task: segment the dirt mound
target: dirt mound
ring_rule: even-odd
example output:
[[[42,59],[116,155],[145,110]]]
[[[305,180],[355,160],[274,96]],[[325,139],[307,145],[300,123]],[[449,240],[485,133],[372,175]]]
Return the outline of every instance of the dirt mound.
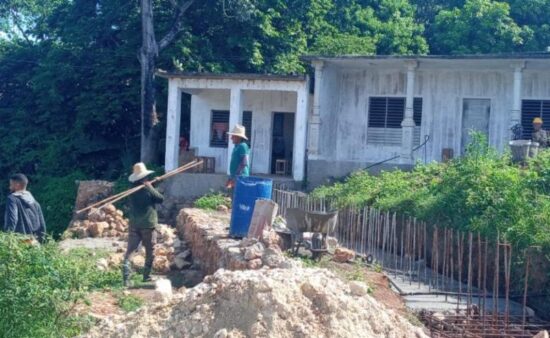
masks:
[[[386,309],[367,294],[367,286],[356,281],[348,284],[340,280],[333,274],[324,269],[306,269],[297,267],[289,269],[269,269],[237,271],[219,270],[196,287],[176,295],[168,304],[142,309],[136,313],[106,321],[86,335],[91,338],[119,337],[280,337],[426,337],[422,331],[394,312]]]

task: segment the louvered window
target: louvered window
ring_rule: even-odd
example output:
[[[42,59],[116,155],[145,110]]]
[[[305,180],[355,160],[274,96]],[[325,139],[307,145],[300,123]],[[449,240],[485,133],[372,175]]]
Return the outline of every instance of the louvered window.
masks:
[[[370,97],[369,104],[368,126],[367,135],[367,142],[373,144],[400,145],[402,140],[401,124],[403,120],[405,111],[405,98],[401,97]],[[422,98],[415,98],[413,102],[413,116],[416,126],[414,133],[414,143],[418,145],[420,138],[420,128],[422,117]]]
[[[532,121],[536,117],[542,118],[544,123],[542,128],[546,130],[550,129],[550,100],[522,100],[522,113],[521,122],[523,129],[523,139],[531,139],[531,135],[533,131]]]
[[[229,130],[229,111],[212,110],[211,126],[211,130],[210,147],[223,148],[228,148],[228,137],[227,133]]]
[[[250,146],[252,138],[251,139],[252,125],[252,112],[250,111],[244,111],[243,114],[242,119],[242,123],[246,130],[246,135],[248,139],[248,141],[246,143]]]

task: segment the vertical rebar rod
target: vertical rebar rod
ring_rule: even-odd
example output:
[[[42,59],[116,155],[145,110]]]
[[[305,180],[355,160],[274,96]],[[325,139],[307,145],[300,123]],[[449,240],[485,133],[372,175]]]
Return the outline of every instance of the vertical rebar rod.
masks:
[[[462,282],[463,260],[463,244],[464,234],[459,232],[457,232],[457,242],[458,240],[457,246],[458,262],[457,266],[458,272],[458,283],[459,291],[457,305],[457,314],[458,314],[460,307],[462,291]]]
[[[512,246],[509,244],[507,244],[506,247],[508,251],[507,258],[508,259],[506,263],[506,274],[505,289],[506,287],[505,294],[506,292],[505,301],[505,334],[507,330],[509,323],[509,300],[510,284],[512,257]]]
[[[449,238],[450,244],[450,280],[451,286],[450,284],[450,289],[452,292],[454,285],[454,264],[455,266],[454,259],[454,230],[450,228],[450,240]]]
[[[468,285],[467,283],[468,290],[467,309],[470,309],[472,304],[472,261],[473,239],[473,235],[470,231],[468,234],[468,244],[469,248],[468,259]]]
[[[417,252],[418,257],[417,262],[417,274],[418,286],[419,290],[421,286],[420,265],[421,267],[422,257],[422,245],[423,243],[421,239],[422,239],[422,222],[419,222],[418,227],[418,254]],[[425,259],[424,262],[425,264]]]
[[[447,239],[448,233],[448,229],[444,228],[444,234],[443,253],[443,265],[442,269],[443,275],[443,291],[446,291],[447,283],[446,279],[447,261],[447,243],[448,237]],[[447,293],[445,296],[445,300],[447,301]]]
[[[400,260],[400,268],[402,275],[403,273],[403,267],[404,249],[404,228],[402,225],[401,230],[401,243]]]
[[[495,271],[493,295],[493,317],[494,321],[498,320],[498,306],[499,284],[499,280],[500,250],[500,235],[501,234],[497,233],[497,239],[495,247],[496,251],[495,256]]]
[[[481,253],[482,255],[481,248],[481,236],[479,231],[477,234],[477,247],[478,251],[477,255],[478,261],[478,271],[477,275],[478,279],[477,286],[478,290],[478,294],[479,294],[482,289],[481,286],[481,266],[482,262]],[[477,300],[478,298],[478,310],[481,306],[481,297],[478,295]]]
[[[423,238],[424,254],[423,252],[424,260],[424,281],[427,282],[428,282],[427,275],[427,269],[428,265],[427,260],[427,225],[424,221],[423,228],[423,232],[424,234]]]
[[[525,330],[526,320],[527,306],[526,308],[527,303],[528,285],[529,274],[530,254],[528,251],[530,249],[525,250],[526,261],[525,266],[525,275],[523,300],[522,307],[522,326],[523,330]]]
[[[412,281],[413,275],[415,257],[416,247],[416,218],[414,218],[412,224],[412,250],[410,254],[410,263],[411,261],[409,272],[409,285],[412,285]]]

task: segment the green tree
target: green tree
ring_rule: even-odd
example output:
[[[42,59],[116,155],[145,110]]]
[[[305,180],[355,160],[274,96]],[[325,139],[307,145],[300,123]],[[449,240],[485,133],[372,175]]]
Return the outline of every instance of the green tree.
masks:
[[[521,49],[529,38],[531,31],[528,27],[520,27],[510,16],[510,7],[507,3],[490,0],[467,0],[463,7],[440,11],[436,18],[436,30],[434,40],[435,45],[432,47],[434,52],[444,54],[469,54],[488,53],[509,52]]]

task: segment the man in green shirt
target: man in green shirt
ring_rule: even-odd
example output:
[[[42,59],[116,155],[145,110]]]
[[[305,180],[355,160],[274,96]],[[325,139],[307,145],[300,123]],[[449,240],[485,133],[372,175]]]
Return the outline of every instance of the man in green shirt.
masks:
[[[236,125],[231,133],[227,134],[231,136],[231,140],[235,146],[232,152],[230,164],[230,176],[227,182],[226,187],[230,189],[234,188],[236,179],[239,176],[249,176],[250,172],[249,161],[249,148],[245,140],[247,140],[245,127],[241,125]]]
[[[138,247],[140,243],[144,246],[146,253],[143,281],[150,281],[150,275],[154,258],[153,251],[153,236],[155,228],[158,223],[158,217],[155,205],[163,202],[164,197],[152,185],[146,178],[154,172],[147,169],[143,163],[136,163],[133,168],[133,174],[129,176],[129,181],[138,186],[143,184],[146,187],[129,196],[129,231],[127,251],[124,258],[123,269],[123,277],[124,285],[128,286],[129,277],[131,272],[129,259],[131,255]]]

